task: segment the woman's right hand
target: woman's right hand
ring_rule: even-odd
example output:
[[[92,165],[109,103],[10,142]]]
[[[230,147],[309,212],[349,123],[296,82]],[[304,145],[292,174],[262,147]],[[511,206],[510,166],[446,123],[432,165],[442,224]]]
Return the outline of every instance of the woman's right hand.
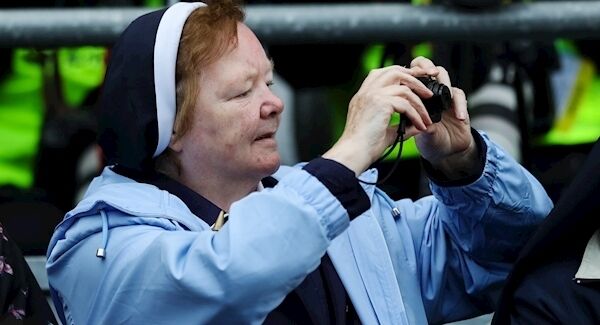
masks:
[[[360,88],[350,101],[345,128],[341,136],[331,149],[325,153],[322,157],[337,161],[355,172],[357,176],[366,170],[372,163],[378,159],[386,148],[392,145],[395,140],[398,126],[389,126],[393,112],[402,114],[411,121],[412,125],[405,130],[405,139],[426,130],[432,122],[420,98],[429,98],[434,94],[415,76],[437,75],[437,69],[433,68],[426,70],[418,66],[407,68],[395,65],[379,69],[372,70],[363,82]]]

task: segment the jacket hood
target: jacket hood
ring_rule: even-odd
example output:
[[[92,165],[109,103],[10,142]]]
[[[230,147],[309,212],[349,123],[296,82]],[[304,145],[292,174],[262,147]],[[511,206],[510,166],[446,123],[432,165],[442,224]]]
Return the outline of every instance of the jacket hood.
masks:
[[[184,24],[191,12],[206,4],[198,3],[178,3],[168,8],[152,12],[135,19],[123,32],[113,48],[99,104],[99,141],[109,165],[118,164],[131,169],[142,171],[152,167],[152,159],[164,151],[168,145],[171,135],[176,112],[175,71],[179,42]]]
[[[211,227],[191,212],[184,202],[177,197],[150,184],[142,184],[114,172],[107,166],[101,175],[93,180],[83,200],[72,210],[66,214],[64,219],[56,228],[49,244],[48,251],[48,261],[52,263],[71,248],[90,235],[102,232],[103,236],[101,248],[103,253],[97,256],[102,257],[108,241],[108,229],[139,224],[146,224],[164,228],[170,230],[180,228],[198,231]],[[74,222],[78,222],[76,229],[72,228]],[[109,221],[107,216],[111,216]]]

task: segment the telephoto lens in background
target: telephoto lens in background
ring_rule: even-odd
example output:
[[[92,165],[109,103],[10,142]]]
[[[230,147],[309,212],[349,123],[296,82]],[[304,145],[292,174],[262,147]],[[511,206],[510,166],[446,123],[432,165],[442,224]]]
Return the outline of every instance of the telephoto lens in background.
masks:
[[[522,159],[522,154],[521,150],[522,140],[519,125],[518,99],[515,87],[516,68],[512,63],[505,66],[496,64],[491,67],[487,82],[485,83],[468,97],[468,103],[471,125],[478,130],[482,130],[488,134],[490,138],[502,147],[516,160],[520,162]]]

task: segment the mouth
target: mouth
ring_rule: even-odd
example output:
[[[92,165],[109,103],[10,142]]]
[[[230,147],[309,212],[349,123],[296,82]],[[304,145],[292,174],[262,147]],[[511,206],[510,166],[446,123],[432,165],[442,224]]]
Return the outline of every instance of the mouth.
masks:
[[[255,141],[265,140],[266,139],[270,139],[274,138],[275,134],[275,132],[269,132],[261,135],[256,138]]]

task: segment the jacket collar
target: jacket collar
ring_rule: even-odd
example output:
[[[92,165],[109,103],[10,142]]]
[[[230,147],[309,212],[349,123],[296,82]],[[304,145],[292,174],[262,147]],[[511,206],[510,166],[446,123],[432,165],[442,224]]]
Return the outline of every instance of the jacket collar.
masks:
[[[214,224],[222,210],[212,202],[183,184],[162,173],[157,172],[147,173],[140,173],[134,170],[128,169],[117,165],[112,168],[113,171],[121,175],[132,179],[138,182],[154,185],[160,189],[168,192],[182,200],[191,212],[209,225]],[[263,187],[274,187],[277,183],[276,179],[269,176],[262,180]]]

